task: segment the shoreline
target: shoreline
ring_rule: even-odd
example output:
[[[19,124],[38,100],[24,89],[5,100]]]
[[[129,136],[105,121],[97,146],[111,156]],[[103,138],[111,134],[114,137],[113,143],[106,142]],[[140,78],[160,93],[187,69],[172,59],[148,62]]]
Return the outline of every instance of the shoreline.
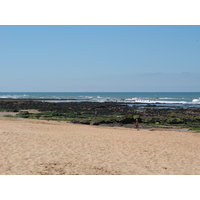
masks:
[[[151,126],[153,127],[139,127],[139,131],[140,130],[156,131],[154,130],[162,131],[173,131],[184,132],[188,131],[192,132],[188,129],[173,127],[155,127]],[[0,120],[1,118],[10,119],[23,119],[25,118],[16,117],[14,116],[18,113],[14,112],[0,112]],[[112,124],[101,124],[97,126],[104,127],[112,127],[119,128],[123,126]],[[134,129],[134,124],[130,124],[126,126],[124,124],[123,128],[130,129]],[[41,120],[48,121],[53,121],[51,122],[55,121],[60,122],[62,121],[57,120],[53,120],[39,119],[39,120],[43,121]],[[10,115],[14,117],[4,117],[4,115]],[[72,123],[73,122],[67,121],[64,122],[68,123]],[[37,113],[37,111],[33,110],[33,113]],[[92,125],[85,124],[85,125],[90,126]],[[25,110],[28,111],[30,112],[30,110]],[[196,131],[192,131],[194,132]]]
[[[22,118],[38,119],[42,119],[64,121],[69,121],[74,123],[95,125],[126,126],[132,126],[129,124],[133,124],[137,118],[142,128],[162,128],[167,126],[176,128],[178,126],[182,129],[188,129],[196,131],[200,131],[200,108],[177,108],[173,107],[169,108],[165,108],[154,105],[150,105],[146,106],[138,105],[129,106],[129,104],[123,104],[115,102],[107,102],[103,103],[95,102],[64,102],[60,103],[46,102],[31,100],[11,100],[13,101],[6,100],[2,101],[1,99],[0,104],[0,111],[6,111],[7,113],[3,114],[7,117],[17,114],[17,117]],[[33,113],[32,110],[38,111]],[[7,112],[11,112],[10,114]]]
[[[118,100],[114,100],[96,101],[92,101],[88,99],[68,98],[0,98],[0,101],[34,101],[54,103],[93,103],[113,103],[137,105],[150,105],[152,104],[154,106],[165,105],[172,105],[172,108],[174,105],[178,105],[196,106],[200,106],[200,100],[198,101],[193,102],[179,101],[166,101],[148,100],[123,100],[125,99]]]

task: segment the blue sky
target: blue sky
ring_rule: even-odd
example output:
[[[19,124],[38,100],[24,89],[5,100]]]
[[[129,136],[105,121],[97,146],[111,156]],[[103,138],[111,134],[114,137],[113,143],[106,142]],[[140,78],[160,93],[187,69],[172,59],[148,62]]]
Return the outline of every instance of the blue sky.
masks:
[[[188,91],[195,92],[200,92],[200,26],[127,26],[122,26],[0,26],[0,69],[1,73],[0,84],[0,92],[106,92],[163,92],[167,91],[176,92],[181,92]]]

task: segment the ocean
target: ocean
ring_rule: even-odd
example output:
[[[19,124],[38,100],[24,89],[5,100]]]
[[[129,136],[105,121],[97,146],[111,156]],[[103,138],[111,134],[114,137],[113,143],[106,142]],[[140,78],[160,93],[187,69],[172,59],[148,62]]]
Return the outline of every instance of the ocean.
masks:
[[[0,92],[0,99],[4,99],[8,98],[15,99],[39,99],[43,101],[58,102],[56,103],[63,102],[80,102],[84,101],[97,102],[109,102],[107,101],[114,102],[134,103],[151,104],[155,104],[184,105],[184,106],[188,105],[200,107],[200,92]]]

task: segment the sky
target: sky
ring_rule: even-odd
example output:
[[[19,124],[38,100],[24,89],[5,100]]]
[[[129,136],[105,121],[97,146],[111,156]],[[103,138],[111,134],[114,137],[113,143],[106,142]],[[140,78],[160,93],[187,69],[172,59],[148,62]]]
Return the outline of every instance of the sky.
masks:
[[[185,25],[185,26],[153,26],[121,25],[113,26],[109,25],[105,26],[96,26],[92,25],[88,26],[72,26],[68,25],[60,26],[6,26],[0,25],[0,70],[1,74],[0,83],[0,92],[200,92],[200,26]]]

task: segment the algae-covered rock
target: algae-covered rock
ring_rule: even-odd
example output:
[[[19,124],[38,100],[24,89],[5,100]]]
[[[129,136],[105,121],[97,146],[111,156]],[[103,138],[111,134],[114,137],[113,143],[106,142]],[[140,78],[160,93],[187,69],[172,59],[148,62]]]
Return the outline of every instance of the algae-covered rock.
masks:
[[[172,124],[178,124],[183,123],[183,120],[179,118],[169,118],[167,121],[167,123]]]
[[[17,117],[24,118],[29,118],[30,117],[30,113],[27,111],[21,111],[17,114],[16,115]]]
[[[72,123],[79,124],[85,124],[89,125],[90,123],[90,121],[88,120],[71,120]]]

